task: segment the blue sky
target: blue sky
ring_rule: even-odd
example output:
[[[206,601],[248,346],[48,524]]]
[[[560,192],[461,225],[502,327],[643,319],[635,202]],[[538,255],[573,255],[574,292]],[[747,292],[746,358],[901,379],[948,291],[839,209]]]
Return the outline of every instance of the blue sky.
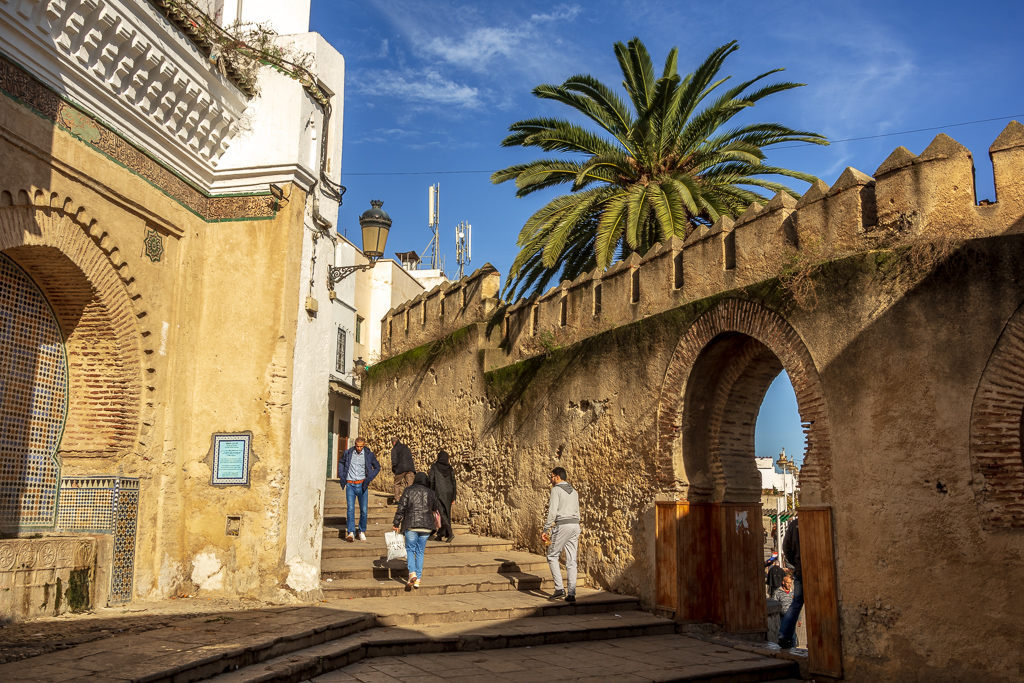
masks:
[[[713,49],[736,38],[741,49],[727,60],[722,72],[738,79],[785,66],[780,78],[805,83],[807,87],[772,96],[744,114],[748,120],[775,121],[840,140],[897,133],[888,137],[769,151],[768,163],[812,173],[831,185],[847,165],[871,174],[897,145],[919,154],[938,132],[950,134],[975,154],[978,199],[994,199],[987,148],[1009,121],[1005,119],[961,126],[953,124],[1011,116],[1024,120],[1024,44],[1024,2],[865,2],[853,3],[603,0],[575,3],[382,0],[313,0],[311,26],[345,55],[346,67],[343,184],[348,188],[338,225],[358,242],[357,217],[378,198],[394,220],[387,251],[423,251],[430,238],[427,222],[427,187],[441,184],[441,249],[449,276],[456,272],[454,227],[463,220],[474,225],[472,270],[488,261],[506,274],[517,250],[516,237],[527,217],[558,193],[516,199],[511,184],[492,186],[489,172],[540,156],[536,151],[500,148],[510,122],[533,116],[570,116],[564,106],[535,99],[529,91],[540,83],[559,83],[576,73],[589,73],[616,87],[622,80],[612,50],[613,43],[640,36],[659,67],[671,46],[679,47],[679,71],[689,72]],[[803,443],[791,390],[783,375],[766,398],[758,428],[758,454],[801,453]],[[802,193],[807,185],[792,180],[791,187]],[[904,132],[936,127],[942,130]]]

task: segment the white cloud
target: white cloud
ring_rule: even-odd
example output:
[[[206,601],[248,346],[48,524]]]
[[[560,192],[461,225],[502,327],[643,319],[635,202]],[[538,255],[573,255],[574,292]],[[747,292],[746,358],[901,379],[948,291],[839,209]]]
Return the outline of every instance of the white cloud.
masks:
[[[434,69],[408,69],[392,70],[387,69],[362,71],[356,88],[361,94],[392,97],[405,101],[470,108],[478,108],[481,104],[479,89],[446,79]]]
[[[530,19],[534,22],[548,22],[564,20],[570,21],[576,18],[582,12],[582,8],[578,5],[563,5],[565,4],[554,7],[552,12],[544,14],[533,14]]]
[[[423,46],[426,51],[450,64],[476,71],[485,70],[487,63],[496,57],[511,58],[523,42],[524,35],[520,32],[502,28],[484,27],[471,30],[461,37],[436,37]]]

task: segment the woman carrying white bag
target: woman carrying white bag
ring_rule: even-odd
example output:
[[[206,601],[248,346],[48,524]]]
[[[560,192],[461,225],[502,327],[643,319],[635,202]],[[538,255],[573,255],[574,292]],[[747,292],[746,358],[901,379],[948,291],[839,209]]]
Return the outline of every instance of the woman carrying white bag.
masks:
[[[441,509],[435,492],[427,486],[427,475],[423,473],[416,473],[413,485],[406,488],[398,502],[393,527],[396,534],[401,531],[405,536],[405,547],[410,587],[419,588],[423,572],[423,562],[427,537],[438,528]],[[389,560],[391,554],[389,546]]]
[[[389,562],[395,559],[407,559],[404,535],[398,532],[385,532],[385,542],[388,550],[387,561]]]

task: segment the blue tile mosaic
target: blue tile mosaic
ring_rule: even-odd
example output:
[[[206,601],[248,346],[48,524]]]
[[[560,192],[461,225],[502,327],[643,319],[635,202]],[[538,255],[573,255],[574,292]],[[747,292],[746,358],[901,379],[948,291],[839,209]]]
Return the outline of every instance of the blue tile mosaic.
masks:
[[[67,414],[68,366],[60,327],[44,295],[28,275],[9,258],[0,254],[0,529],[11,531],[49,528],[54,525],[60,469],[57,453]]]
[[[113,534],[113,545],[110,603],[126,602],[132,600],[139,489],[139,479],[99,475],[69,477],[62,479],[56,525],[56,531]]]

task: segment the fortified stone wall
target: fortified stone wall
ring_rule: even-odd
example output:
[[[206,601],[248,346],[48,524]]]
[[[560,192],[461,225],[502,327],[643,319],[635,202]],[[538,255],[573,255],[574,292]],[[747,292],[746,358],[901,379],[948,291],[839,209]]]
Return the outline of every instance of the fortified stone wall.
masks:
[[[548,497],[547,471],[563,465],[582,499],[581,566],[596,584],[654,601],[654,502],[657,498],[757,503],[759,491],[753,446],[758,408],[771,381],[783,369],[791,377],[808,440],[801,480],[803,504],[827,505],[833,521],[842,661],[846,680],[1015,680],[1024,664],[1020,646],[1024,540],[1024,464],[1019,437],[1024,385],[1019,372],[1024,333],[1024,128],[1014,121],[990,148],[996,181],[996,202],[975,203],[971,155],[942,134],[919,157],[898,148],[871,177],[848,168],[831,188],[818,182],[796,203],[783,196],[651,252],[554,288],[537,299],[506,307],[492,295],[470,298],[466,306],[495,313],[448,325],[415,302],[386,316],[384,325],[409,313],[409,328],[392,326],[391,344],[365,380],[361,427],[387,469],[386,437],[397,434],[417,452],[417,467],[426,468],[439,447],[451,453],[460,486],[455,515],[479,531],[509,538],[521,547],[542,551],[539,535]],[[497,292],[496,272],[481,277]]]

